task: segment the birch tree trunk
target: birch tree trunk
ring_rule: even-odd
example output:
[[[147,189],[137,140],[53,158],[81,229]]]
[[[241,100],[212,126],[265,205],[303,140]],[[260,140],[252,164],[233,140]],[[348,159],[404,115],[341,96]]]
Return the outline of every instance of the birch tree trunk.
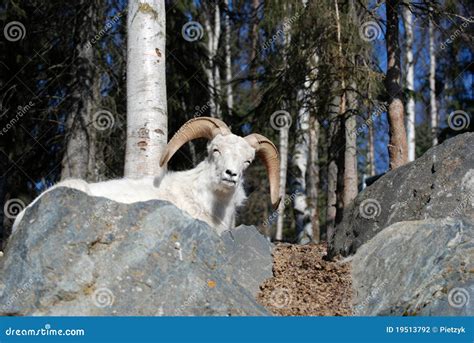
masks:
[[[309,61],[308,66],[310,71],[304,83],[304,89],[299,91],[298,96],[298,100],[301,105],[298,116],[295,147],[293,157],[293,172],[294,180],[293,184],[294,202],[294,212],[296,223],[297,243],[304,244],[311,242],[319,242],[320,237],[318,203],[319,168],[318,161],[318,152],[319,122],[313,117],[311,117],[310,108],[315,109],[316,107],[311,104],[309,100],[310,93],[317,94],[319,86],[318,77],[318,72],[319,56],[314,52]],[[307,5],[307,1],[303,1],[303,7]]]
[[[285,213],[286,193],[287,170],[288,158],[288,143],[289,137],[288,137],[290,125],[283,125],[280,129],[280,139],[279,143],[280,161],[280,195],[281,199],[278,210],[277,226],[276,231],[275,238],[277,241],[281,241],[283,237],[283,230]],[[284,34],[283,49],[283,60],[284,68],[288,68],[288,63],[287,50],[291,41],[291,35],[290,33],[291,27],[288,27]],[[285,12],[289,10],[288,6],[284,3],[284,10]],[[291,125],[291,118],[287,118],[287,122]],[[285,108],[289,108],[288,103],[286,103]]]
[[[435,44],[435,34],[433,20],[431,16],[432,8],[430,8],[429,31],[429,45],[430,67],[429,78],[430,100],[430,115],[431,121],[432,143],[433,147],[438,144],[438,140],[437,136],[438,132],[438,116],[437,112],[436,91],[436,67]]]
[[[338,4],[338,0],[334,0],[336,17],[337,39],[339,53],[337,57],[337,64],[339,69],[341,89],[342,92],[340,100],[339,117],[340,133],[343,138],[343,143],[345,147],[345,128],[346,106],[347,97],[346,90],[346,80],[345,71],[346,65],[344,57],[341,36],[341,24]],[[345,205],[344,201],[345,193],[345,162],[346,148],[343,154],[339,154],[337,160],[338,164],[336,192],[336,219],[335,224],[342,220],[342,216]]]
[[[368,140],[367,167],[367,171],[370,177],[371,176],[375,176],[376,172],[375,165],[375,159],[374,138],[374,129],[373,122],[372,122],[368,124]]]
[[[342,129],[341,116],[339,115],[340,109],[341,97],[336,93],[332,98],[328,108],[329,129],[328,136],[328,163],[327,179],[328,184],[327,193],[326,228],[327,234],[327,240],[331,241],[334,235],[335,231],[336,220],[338,204],[337,194],[338,186],[338,179],[341,155],[341,149],[343,142],[341,138]],[[336,92],[338,88],[338,82],[334,82],[332,87],[334,92]]]
[[[100,28],[103,24],[99,19],[99,14],[102,9],[98,3],[93,3],[83,12],[83,16],[79,18],[78,39],[76,50],[77,58],[75,62],[75,80],[72,92],[72,107],[66,122],[67,131],[66,135],[65,152],[62,161],[61,180],[72,178],[77,178],[89,181],[98,181],[97,156],[96,152],[97,138],[97,132],[93,122],[95,112],[99,111],[100,93],[100,76],[97,70],[97,59],[96,48],[89,43],[95,32],[99,32]]]
[[[311,242],[312,238],[311,227],[311,214],[309,211],[307,199],[306,179],[309,154],[309,109],[305,97],[306,88],[298,91],[298,102],[300,105],[296,126],[296,138],[292,160],[292,172],[293,177],[292,184],[293,206],[296,224],[297,243],[304,244]]]
[[[252,0],[252,12],[253,16],[251,34],[251,49],[249,61],[250,69],[250,74],[252,78],[252,89],[256,89],[256,77],[257,79],[256,64],[257,66],[255,59],[257,55],[258,33],[258,11],[260,0]]]
[[[206,45],[207,63],[204,67],[204,71],[207,79],[207,84],[209,96],[209,102],[210,114],[212,117],[216,117],[216,113],[215,90],[215,85],[213,72],[214,70],[214,59],[212,54],[213,48],[214,32],[211,25],[208,17],[206,16],[204,21],[205,25],[205,28],[207,39]]]
[[[208,64],[205,68],[205,73],[208,79],[208,88],[210,99],[210,113],[212,117],[216,117],[222,119],[219,104],[219,98],[221,86],[220,83],[220,73],[218,64],[216,62],[216,58],[218,51],[218,45],[221,33],[220,12],[218,2],[216,2],[213,7],[214,8],[213,15],[213,23],[211,26],[211,20],[208,18],[212,16],[211,10],[205,18],[205,26],[206,34],[208,38],[207,43]]]
[[[343,199],[344,207],[348,206],[355,198],[358,193],[357,155],[357,135],[355,134],[356,130],[357,101],[356,86],[355,82],[351,82],[351,89],[347,93],[347,97],[349,109],[346,113],[344,122],[345,132],[345,142],[344,165],[344,188]]]
[[[232,112],[233,106],[233,100],[232,77],[232,55],[230,43],[230,27],[229,12],[228,14],[229,8],[229,0],[225,0],[224,3],[226,7],[226,11],[224,20],[225,34],[225,59],[226,81],[226,100],[229,116]]]
[[[280,164],[280,194],[281,200],[278,209],[277,225],[275,237],[275,241],[282,241],[283,235],[283,230],[285,213],[286,193],[287,168],[288,166],[288,141],[289,127],[285,125],[285,126],[280,129],[279,140]]]
[[[390,127],[389,132],[389,142],[388,149],[390,161],[390,169],[395,169],[405,164],[408,158],[407,143],[407,139],[404,122],[404,108],[402,100],[402,93],[400,83],[400,51],[398,37],[398,27],[399,21],[398,16],[399,0],[386,0],[386,16],[387,20],[386,39],[387,61],[387,72],[385,80],[385,87],[389,98],[388,115],[388,119]]]
[[[312,240],[315,244],[320,242],[320,227],[318,203],[319,172],[319,152],[318,154],[320,129],[318,120],[314,117],[310,117],[309,136],[310,140],[309,145],[309,162],[308,183],[308,197],[311,219]]]
[[[406,49],[405,53],[406,59],[406,86],[408,93],[407,103],[406,107],[407,111],[407,133],[408,155],[408,161],[414,161],[416,157],[415,154],[416,150],[415,131],[416,118],[415,113],[414,83],[414,69],[413,46],[413,15],[407,4],[406,6],[403,6],[403,15],[406,38]]]
[[[340,20],[337,0],[334,1],[336,20],[338,52],[336,56],[336,64],[342,76],[332,84],[332,93],[334,94],[328,108],[329,112],[329,128],[328,167],[328,184],[327,207],[326,219],[327,229],[327,239],[330,243],[334,237],[336,225],[341,219],[344,206],[343,196],[344,192],[344,167],[345,155],[342,149],[345,145],[344,116],[346,109],[345,83],[343,55],[341,40],[341,35]]]
[[[307,192],[308,196],[308,207],[311,218],[311,231],[310,235],[314,243],[319,243],[321,235],[320,231],[319,208],[319,190],[319,150],[320,127],[315,110],[318,107],[314,104],[310,113],[309,126],[309,166],[307,174],[308,183],[308,188]],[[310,65],[310,77],[314,81],[311,86],[309,80],[306,86],[307,88],[311,87],[312,94],[317,94],[319,87],[319,83],[318,79],[319,75],[319,55],[315,53],[311,56]],[[305,0],[303,6],[307,6],[307,1]]]
[[[144,176],[160,175],[162,171],[159,165],[159,161],[167,143],[167,102],[165,61],[166,23],[165,0],[145,0],[139,1],[129,0],[127,25],[128,29],[127,50],[127,140],[125,162],[125,177],[136,178]]]

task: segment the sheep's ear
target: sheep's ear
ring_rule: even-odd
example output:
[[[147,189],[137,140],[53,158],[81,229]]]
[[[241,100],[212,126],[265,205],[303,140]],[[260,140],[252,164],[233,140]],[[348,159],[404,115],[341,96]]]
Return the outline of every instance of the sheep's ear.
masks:
[[[217,134],[221,134],[225,135],[230,133],[230,130],[224,122],[218,119],[209,117],[198,117],[190,120],[183,125],[174,135],[167,145],[160,162],[160,167],[167,163],[181,146],[194,139],[201,138],[213,139]]]
[[[270,186],[270,193],[272,205],[274,209],[277,209],[281,200],[280,193],[280,161],[278,151],[274,144],[267,138],[259,134],[252,134],[245,137],[245,140],[256,150],[256,154],[263,162],[267,170]]]

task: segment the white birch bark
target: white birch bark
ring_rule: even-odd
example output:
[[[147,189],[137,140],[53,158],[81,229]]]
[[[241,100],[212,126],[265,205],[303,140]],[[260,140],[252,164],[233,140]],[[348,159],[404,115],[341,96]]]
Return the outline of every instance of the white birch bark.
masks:
[[[311,216],[308,208],[306,182],[306,177],[309,155],[309,110],[307,102],[305,100],[305,95],[306,89],[298,90],[298,101],[301,105],[297,118],[296,129],[296,138],[292,160],[292,165],[293,175],[292,186],[293,208],[295,217],[296,225],[297,242],[301,244],[309,243],[312,237],[311,226]]]
[[[225,54],[226,86],[226,101],[229,114],[231,114],[233,107],[233,100],[232,77],[232,59],[230,43],[230,23],[228,11],[229,11],[229,0],[225,0],[224,3],[226,7],[226,12],[224,20],[225,34]]]
[[[167,103],[165,63],[166,23],[165,0],[143,0],[139,1],[129,0],[127,25],[128,29],[127,50],[127,141],[125,161],[125,177],[137,178],[144,176],[160,175],[161,171],[159,164],[160,157],[167,143]]]
[[[275,236],[276,241],[281,241],[283,237],[283,230],[285,213],[286,191],[287,173],[288,165],[287,167],[288,153],[288,143],[289,125],[285,125],[284,127],[280,129],[279,151],[280,153],[280,196],[282,200],[280,203],[278,210],[277,226]],[[288,63],[287,58],[287,48],[289,47],[291,40],[291,36],[290,31],[291,29],[290,24],[284,32],[283,41],[283,46],[282,48],[284,52],[283,61],[284,59],[284,68],[286,68]],[[285,13],[288,9],[286,4],[284,4]],[[284,22],[287,22],[286,17]]]
[[[277,226],[275,237],[275,241],[281,241],[283,237],[283,231],[285,211],[286,193],[286,186],[287,172],[288,162],[287,164],[288,156],[288,141],[289,127],[285,126],[280,131],[279,141],[280,163],[280,196],[282,200],[279,205],[278,211]]]
[[[212,16],[211,11],[205,18],[205,27],[207,38],[207,46],[208,63],[205,67],[205,73],[208,80],[208,88],[210,100],[210,115],[213,117],[221,118],[221,115],[219,106],[220,82],[220,73],[218,64],[216,63],[216,59],[221,31],[220,14],[219,4],[216,1],[214,8],[213,24],[211,25],[210,17]]]
[[[429,78],[430,100],[430,116],[431,120],[432,142],[433,147],[438,144],[437,134],[438,128],[438,116],[437,112],[436,91],[436,78],[435,80],[436,72],[436,67],[435,44],[435,38],[434,25],[431,17],[429,20],[429,45],[430,67]],[[432,10],[430,7],[430,12]]]
[[[308,206],[311,218],[311,235],[309,235],[314,243],[320,243],[320,227],[318,203],[319,172],[319,165],[318,163],[319,155],[318,151],[319,145],[320,128],[318,120],[314,117],[310,119],[309,138],[310,136],[309,157],[309,162],[308,183]]]
[[[414,68],[413,45],[413,15],[408,6],[403,6],[403,11],[402,9],[405,30],[406,42],[406,48],[405,52],[406,60],[406,87],[408,91],[408,97],[406,106],[407,114],[407,132],[408,154],[408,161],[412,161],[415,160],[416,143],[415,142],[415,123],[416,119],[415,114],[414,81]]]
[[[214,32],[213,30],[208,17],[206,16],[204,21],[204,25],[206,33],[207,39],[206,45],[207,63],[204,67],[204,71],[207,79],[207,84],[209,97],[209,101],[210,115],[215,118],[216,115],[216,107],[214,94],[215,92],[214,78],[213,74],[214,66],[213,68],[214,62],[212,53],[213,47]]]
[[[371,176],[375,176],[376,172],[375,167],[375,159],[374,138],[374,123],[372,122],[368,124],[368,136],[367,167],[367,171],[370,177]]]
[[[346,207],[354,200],[358,193],[358,184],[357,161],[357,137],[354,133],[357,128],[356,118],[357,110],[357,101],[356,84],[352,81],[350,85],[351,90],[347,91],[347,101],[349,108],[345,116],[345,142],[344,165],[344,188],[343,199],[344,207]]]
[[[319,175],[319,147],[320,127],[315,110],[317,106],[313,104],[309,104],[313,107],[310,113],[309,126],[309,154],[307,178],[308,211],[309,211],[311,219],[311,226],[305,228],[307,235],[312,238],[312,242],[316,243],[320,243],[320,227],[318,201]],[[310,59],[310,71],[311,69],[310,79],[314,81],[311,85],[308,79],[306,86],[307,88],[311,87],[311,94],[318,94],[319,85],[318,76],[319,57],[315,52]]]
[[[340,148],[339,144],[340,142],[339,138],[341,129],[341,122],[339,114],[340,110],[341,98],[334,90],[338,90],[339,85],[338,81],[334,81],[332,88],[333,95],[331,101],[328,106],[329,131],[328,136],[328,153],[327,182],[327,204],[326,219],[327,241],[331,240],[335,232],[337,209],[337,198],[338,166],[339,150]]]

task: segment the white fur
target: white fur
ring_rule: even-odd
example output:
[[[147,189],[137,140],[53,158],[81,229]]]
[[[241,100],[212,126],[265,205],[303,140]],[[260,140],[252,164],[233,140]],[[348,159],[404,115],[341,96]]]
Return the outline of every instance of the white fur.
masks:
[[[205,222],[216,229],[220,235],[224,230],[233,228],[235,220],[235,214],[237,207],[241,206],[246,198],[243,187],[243,173],[253,160],[255,156],[255,150],[241,137],[230,134],[225,136],[217,135],[208,145],[208,155],[205,160],[191,170],[167,173],[162,177],[146,177],[139,179],[130,179],[126,178],[90,184],[82,180],[76,179],[65,180],[57,184],[43,193],[27,207],[31,207],[43,194],[57,187],[67,187],[80,190],[92,196],[104,197],[122,203],[132,203],[156,199],[169,201],[192,216]],[[15,231],[24,214],[26,209],[16,217],[13,229]]]

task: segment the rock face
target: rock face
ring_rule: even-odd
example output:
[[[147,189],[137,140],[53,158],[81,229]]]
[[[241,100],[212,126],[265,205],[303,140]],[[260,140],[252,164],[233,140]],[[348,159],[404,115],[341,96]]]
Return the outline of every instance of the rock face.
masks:
[[[447,140],[442,144],[432,148],[421,157],[413,162],[389,172],[359,194],[352,204],[345,211],[342,222],[338,225],[334,239],[329,244],[329,257],[341,254],[345,256],[354,254],[359,247],[385,228],[396,222],[427,219],[432,218],[457,218],[466,217],[474,220],[474,133],[466,133]]]
[[[204,223],[193,219],[168,202],[153,201],[131,204],[120,204],[104,198],[90,197],[80,191],[63,188],[57,188],[43,196],[34,206],[27,210],[18,229],[9,240],[4,257],[0,259],[0,315],[226,315],[268,315],[269,313],[255,301],[256,286],[272,275],[271,245],[252,227],[241,227],[221,238],[215,231]],[[240,257],[248,257],[244,264]]]
[[[224,231],[221,236],[225,244],[227,253],[226,258],[233,268],[235,280],[247,289],[251,291],[254,296],[257,296],[263,281],[273,276],[272,269],[273,260],[272,255],[272,244],[252,226],[242,225],[230,231]]]
[[[355,290],[354,301],[355,315],[375,315],[470,316],[474,316],[474,221],[466,219],[431,220],[400,222],[392,225],[381,232],[357,251],[352,262],[353,285]]]

